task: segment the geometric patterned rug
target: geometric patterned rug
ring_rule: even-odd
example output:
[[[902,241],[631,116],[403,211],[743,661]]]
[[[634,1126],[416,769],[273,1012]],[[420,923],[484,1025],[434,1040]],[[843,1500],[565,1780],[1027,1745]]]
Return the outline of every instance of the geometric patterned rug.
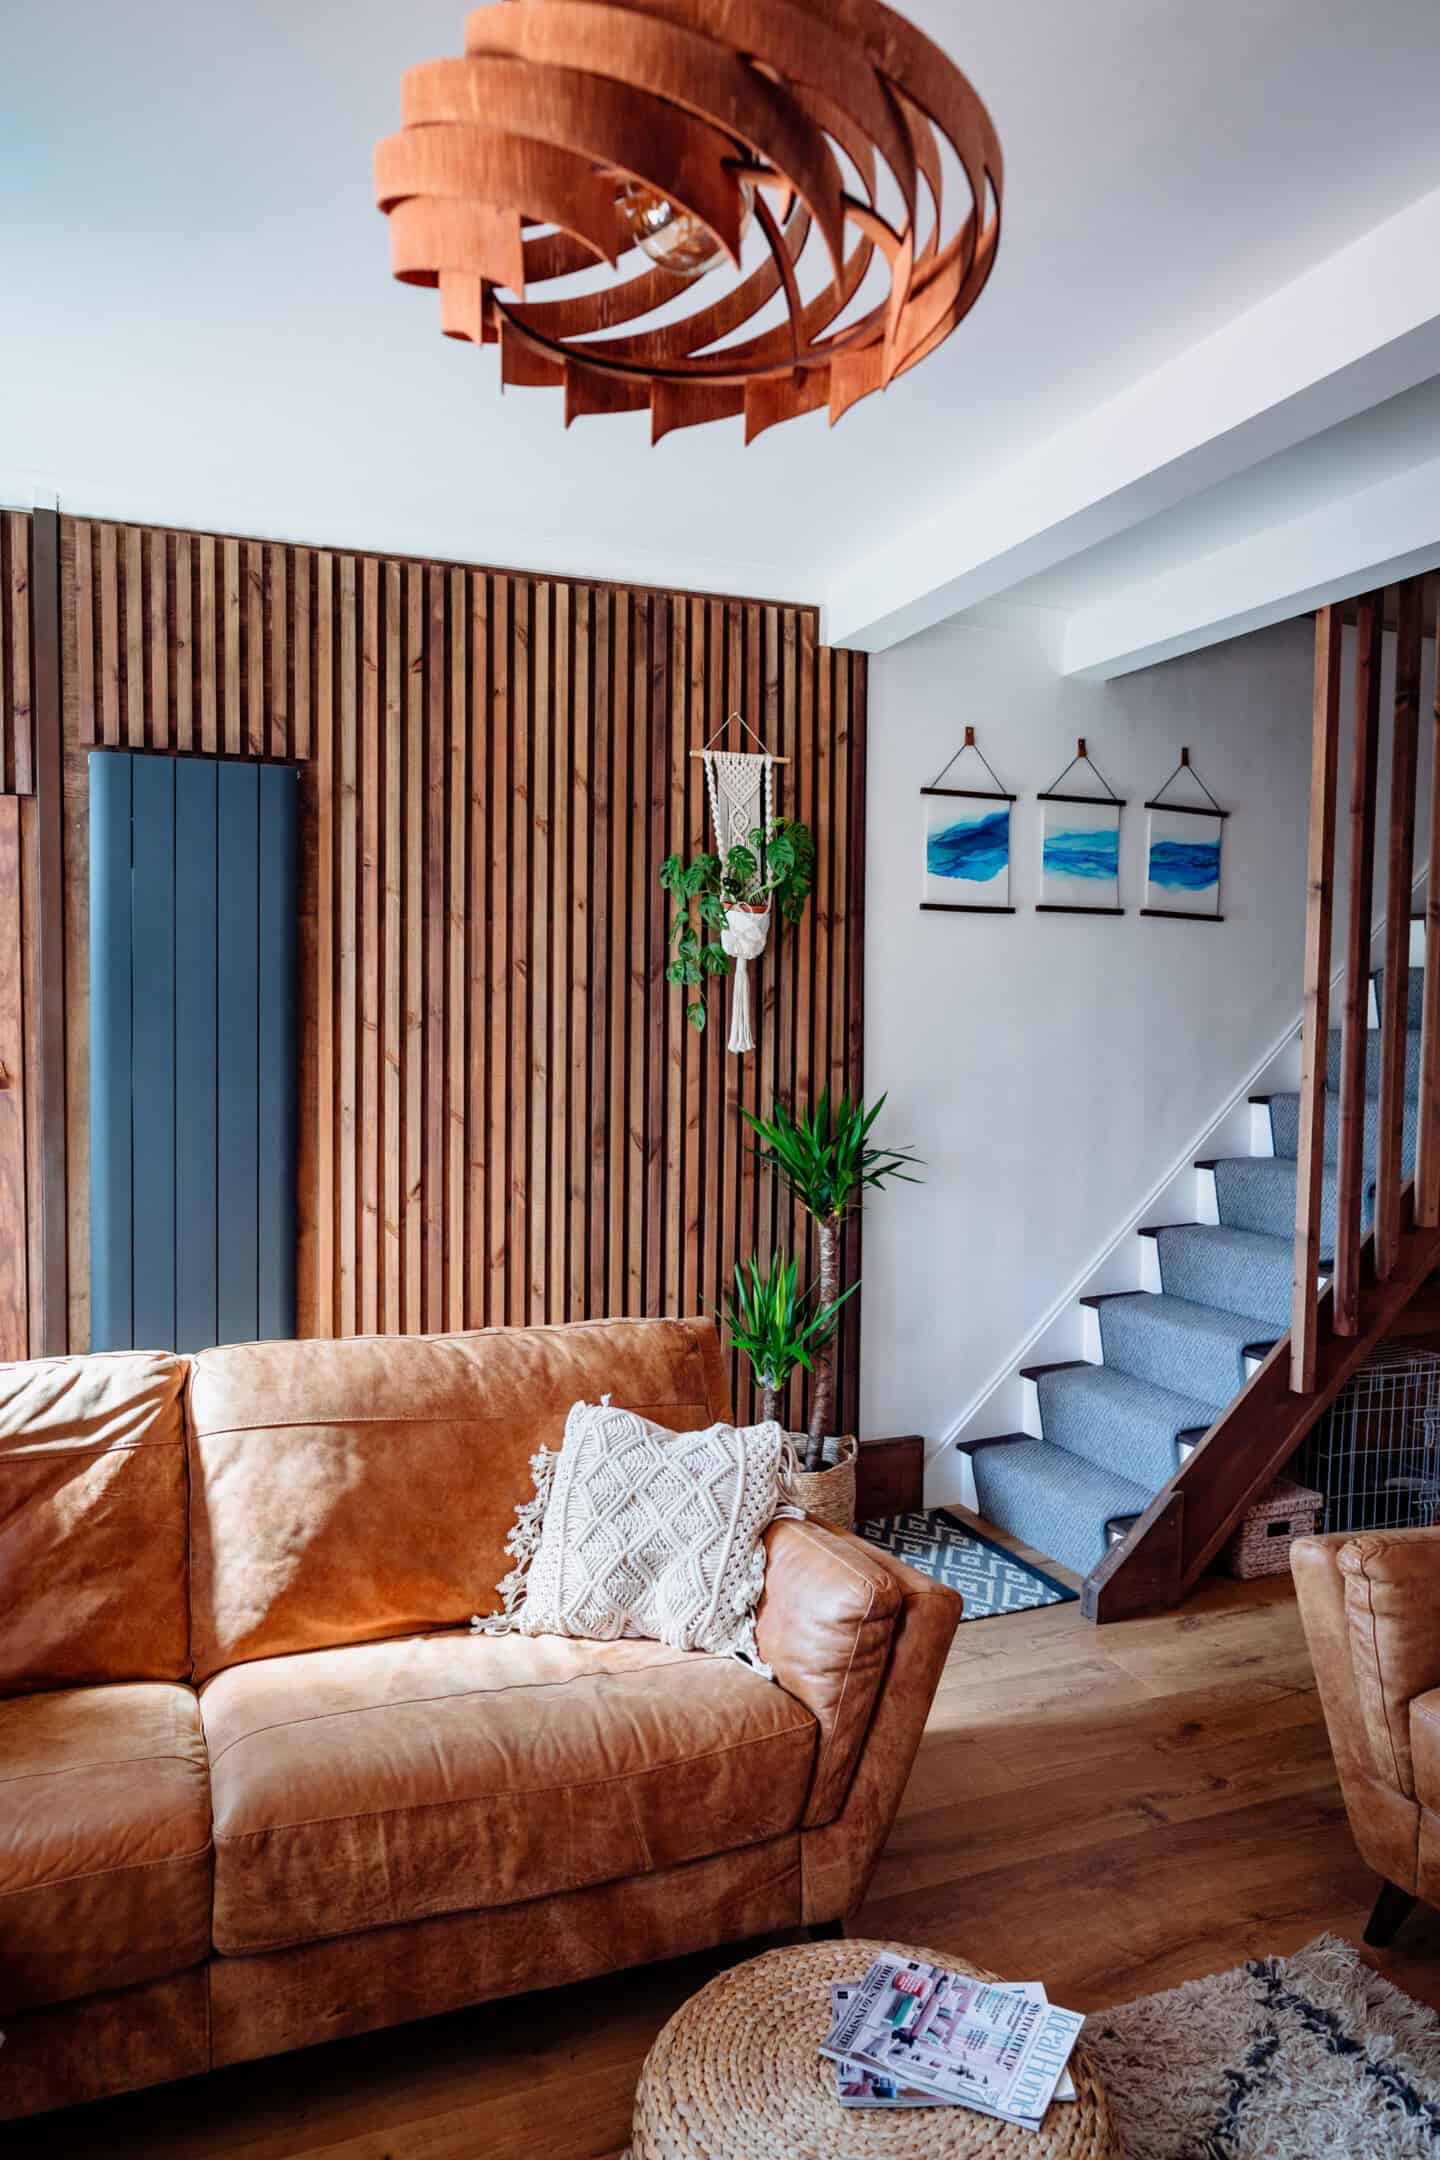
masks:
[[[981,1620],[1075,1600],[1078,1593],[966,1527],[941,1508],[858,1522],[858,1535],[959,1592],[964,1599],[964,1621]]]

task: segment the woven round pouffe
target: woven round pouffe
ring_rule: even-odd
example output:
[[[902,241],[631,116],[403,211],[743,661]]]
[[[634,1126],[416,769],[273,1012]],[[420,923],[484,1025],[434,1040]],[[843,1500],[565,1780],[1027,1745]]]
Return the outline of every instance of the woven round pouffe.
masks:
[[[781,1948],[748,1961],[711,1981],[672,2017],[651,2048],[640,2075],[632,2136],[632,2160],[840,2160],[962,2160],[1021,2160],[1022,2155],[1069,2160],[1115,2160],[1119,2153],[1100,2082],[1080,2043],[1070,2059],[1077,2100],[1052,2105],[1038,2134],[953,2105],[889,2111],[844,2109],[835,2097],[835,2066],[817,2052],[830,2023],[829,1984],[859,1978],[876,1954],[891,1950],[983,1978],[995,1977],[947,1953],[878,1941],[854,1939]]]

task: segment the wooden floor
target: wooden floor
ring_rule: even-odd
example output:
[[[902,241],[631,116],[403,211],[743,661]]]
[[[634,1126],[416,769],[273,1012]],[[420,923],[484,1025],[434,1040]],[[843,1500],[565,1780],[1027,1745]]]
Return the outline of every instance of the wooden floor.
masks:
[[[1376,1888],[1348,1835],[1288,1578],[1261,1585],[1213,1581],[1181,1612],[1096,1630],[1071,1605],[961,1626],[897,1825],[860,1922],[865,1931],[953,1950],[1017,1978],[1042,1977],[1058,2001],[1088,2011],[1268,1952],[1289,1952],[1325,1928],[1357,1941]],[[636,2071],[659,2024],[733,1950],[345,2042],[5,2130],[6,2160],[61,2153],[73,2160],[479,2160],[590,2160],[625,2143]],[[1440,1915],[1417,1911],[1381,1966],[1403,1987],[1440,2007]]]

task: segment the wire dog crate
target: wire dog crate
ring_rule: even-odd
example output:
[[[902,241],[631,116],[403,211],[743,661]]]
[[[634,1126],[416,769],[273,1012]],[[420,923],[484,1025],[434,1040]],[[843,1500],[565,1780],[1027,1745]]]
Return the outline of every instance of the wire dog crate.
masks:
[[[1380,1350],[1347,1386],[1299,1449],[1288,1473],[1325,1497],[1324,1529],[1330,1531],[1433,1526],[1440,1518],[1440,1352],[1402,1343]]]

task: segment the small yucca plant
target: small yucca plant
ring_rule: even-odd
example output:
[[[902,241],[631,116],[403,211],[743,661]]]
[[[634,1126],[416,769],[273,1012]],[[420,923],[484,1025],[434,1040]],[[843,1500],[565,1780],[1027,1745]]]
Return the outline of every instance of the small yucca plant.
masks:
[[[781,1402],[794,1370],[814,1371],[813,1356],[833,1338],[840,1308],[851,1293],[847,1291],[827,1305],[816,1305],[813,1288],[802,1291],[797,1288],[798,1264],[776,1254],[763,1274],[757,1259],[735,1266],[733,1291],[726,1298],[723,1313],[732,1346],[747,1355],[762,1396],[762,1418],[782,1421]]]
[[[795,1112],[781,1104],[768,1121],[744,1112],[760,1144],[753,1150],[761,1163],[775,1171],[793,1199],[816,1223],[820,1243],[819,1308],[834,1312],[859,1284],[840,1292],[840,1242],[843,1223],[859,1206],[867,1190],[879,1190],[892,1178],[918,1183],[908,1168],[919,1160],[909,1148],[887,1149],[871,1145],[870,1134],[887,1098],[883,1095],[871,1106],[846,1094],[833,1104],[827,1087],[813,1108]],[[819,1469],[834,1410],[835,1382],[833,1350],[828,1336],[816,1361],[806,1468]]]

